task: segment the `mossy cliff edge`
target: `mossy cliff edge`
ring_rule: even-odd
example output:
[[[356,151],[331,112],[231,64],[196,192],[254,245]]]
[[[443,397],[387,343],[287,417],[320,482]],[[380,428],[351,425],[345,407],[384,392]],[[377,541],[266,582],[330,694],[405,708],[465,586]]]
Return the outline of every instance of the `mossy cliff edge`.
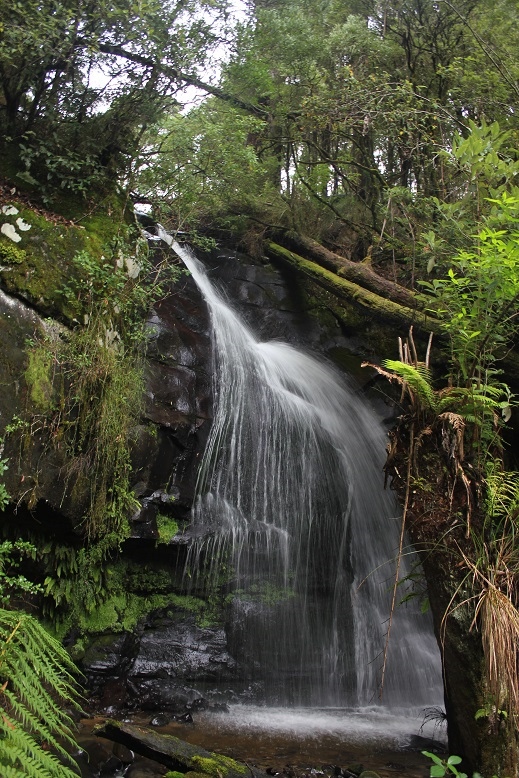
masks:
[[[175,543],[190,509],[195,476],[194,460],[201,454],[209,421],[209,343],[207,319],[194,285],[181,278],[182,296],[169,308],[167,302],[180,273],[160,248],[151,253],[124,201],[113,196],[94,204],[67,203],[61,214],[50,213],[4,187],[5,200],[0,203],[0,346],[1,350],[0,437],[8,468],[2,479],[10,499],[1,521],[3,538],[28,538],[38,549],[28,574],[42,587],[34,602],[58,636],[65,638],[76,661],[88,654],[104,678],[107,672],[100,636],[132,635],[152,612],[172,621],[188,621],[193,630],[208,629],[217,622],[214,605],[182,593],[176,570],[185,545]],[[175,467],[179,474],[177,485],[171,474]],[[190,316],[193,322],[190,328],[183,321]]]

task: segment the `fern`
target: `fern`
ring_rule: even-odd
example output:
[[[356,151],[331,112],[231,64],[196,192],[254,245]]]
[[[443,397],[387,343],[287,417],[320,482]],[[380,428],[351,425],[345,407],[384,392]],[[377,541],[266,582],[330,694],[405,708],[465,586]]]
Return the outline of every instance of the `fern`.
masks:
[[[487,466],[486,479],[486,511],[488,516],[497,523],[504,519],[509,520],[516,526],[519,515],[519,471],[504,471],[498,462],[494,460],[490,460]]]
[[[448,410],[453,410],[463,415],[467,421],[474,421],[479,424],[482,423],[484,417],[491,416],[499,410],[500,406],[501,392],[488,391],[492,388],[487,386],[480,388],[473,386],[469,388],[459,387],[450,388],[442,392],[437,407],[438,412],[442,412]]]
[[[406,385],[413,399],[418,401],[419,405],[428,409],[435,410],[437,402],[436,394],[431,384],[431,379],[429,370],[424,364],[419,364],[415,366],[401,361],[386,359],[383,363],[386,368],[394,372]]]
[[[74,679],[75,667],[64,649],[33,617],[28,614],[0,609],[0,773],[5,778],[23,778],[76,778],[78,767],[65,748],[78,749],[71,730],[73,722],[64,709],[66,705],[80,708]]]

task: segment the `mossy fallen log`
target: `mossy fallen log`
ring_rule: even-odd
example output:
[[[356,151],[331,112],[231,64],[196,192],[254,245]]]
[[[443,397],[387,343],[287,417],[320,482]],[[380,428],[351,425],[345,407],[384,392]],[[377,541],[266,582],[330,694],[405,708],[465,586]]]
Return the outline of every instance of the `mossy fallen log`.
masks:
[[[267,242],[265,249],[268,257],[274,260],[288,265],[308,277],[315,283],[338,297],[355,305],[365,313],[369,313],[373,318],[394,323],[405,328],[406,332],[412,324],[417,329],[427,332],[442,333],[442,328],[440,322],[423,311],[414,309],[390,299],[385,298],[378,294],[313,262],[273,242]]]
[[[294,232],[287,232],[280,239],[282,244],[288,248],[302,255],[323,268],[364,288],[384,298],[409,308],[416,309],[423,309],[424,305],[413,292],[395,282],[385,278],[374,272],[369,264],[354,262],[327,249],[315,240]]]
[[[95,730],[95,734],[126,746],[132,750],[165,766],[170,770],[182,773],[195,773],[216,778],[243,778],[248,775],[257,778],[266,778],[266,773],[247,764],[241,763],[229,757],[207,751],[200,747],[188,743],[172,735],[160,733],[146,727],[109,720]]]
[[[363,320],[370,318],[381,323],[387,322],[398,328],[391,336],[396,338],[397,334],[406,335],[411,325],[418,336],[426,337],[430,333],[445,338],[447,334],[440,320],[424,312],[398,303],[391,299],[387,299],[362,286],[360,282],[355,283],[312,261],[304,258],[275,242],[266,242],[265,251],[269,259],[291,268],[294,272],[304,276],[327,293],[339,303],[343,302],[343,308],[354,306],[360,313]],[[500,358],[505,381],[517,392],[519,385],[519,355],[516,350],[510,350]],[[328,306],[338,318],[344,318],[339,307],[330,302]]]

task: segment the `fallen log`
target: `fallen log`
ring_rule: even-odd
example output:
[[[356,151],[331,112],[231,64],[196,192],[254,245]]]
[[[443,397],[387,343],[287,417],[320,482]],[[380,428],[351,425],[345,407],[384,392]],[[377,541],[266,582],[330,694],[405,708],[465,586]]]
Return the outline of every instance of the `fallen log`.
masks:
[[[317,263],[307,259],[274,242],[266,242],[265,253],[273,261],[289,267],[323,289],[335,300],[354,306],[361,312],[364,322],[370,318],[393,324],[405,335],[411,326],[419,337],[427,336],[432,332],[440,341],[445,338],[447,333],[439,319],[424,311],[401,304],[388,297],[386,298],[364,287],[360,282],[356,283]],[[519,386],[519,355],[516,350],[510,350],[500,357],[504,378],[516,393]],[[342,314],[330,301],[326,304],[340,319]],[[396,337],[398,330],[390,335]]]
[[[369,265],[361,262],[354,262],[330,251],[316,241],[293,232],[289,232],[280,237],[282,245],[298,253],[327,270],[360,286],[386,299],[411,309],[421,309],[425,306],[411,291],[400,285],[375,273]]]
[[[102,737],[124,745],[136,753],[155,761],[171,770],[183,773],[194,773],[213,776],[213,778],[245,778],[249,776],[256,778],[267,778],[266,773],[256,768],[219,754],[209,752],[202,748],[188,743],[172,735],[160,733],[146,727],[109,720],[94,730],[96,736]]]
[[[407,331],[411,325],[427,333],[443,334],[440,322],[423,311],[412,308],[376,293],[359,284],[344,277],[273,242],[266,242],[265,250],[268,257],[283,264],[288,265],[337,297],[355,305],[363,311],[380,320],[389,321],[403,327]]]

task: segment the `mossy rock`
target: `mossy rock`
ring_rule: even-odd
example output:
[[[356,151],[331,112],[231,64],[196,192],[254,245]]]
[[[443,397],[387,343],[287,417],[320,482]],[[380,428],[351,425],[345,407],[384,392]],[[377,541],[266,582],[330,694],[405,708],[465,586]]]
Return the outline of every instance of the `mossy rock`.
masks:
[[[181,774],[182,778],[207,778],[207,773],[192,771],[188,771],[187,773]],[[172,773],[172,775],[178,776],[180,774],[176,773]],[[165,778],[168,778],[169,774],[170,773],[166,774]]]
[[[104,252],[109,252],[110,246],[119,235],[124,219],[109,212],[97,212],[91,215],[78,217],[78,224],[55,221],[17,201],[13,198],[12,205],[17,212],[0,216],[0,220],[16,229],[19,240],[16,244],[8,237],[0,235],[0,284],[6,292],[26,300],[45,315],[52,315],[70,322],[81,315],[81,307],[77,301],[66,295],[66,288],[73,280],[78,278],[78,271],[73,261],[74,256],[80,252],[87,252],[95,259],[101,262]],[[17,223],[20,219],[26,226],[24,230],[17,229]]]
[[[3,236],[0,236],[0,263],[9,265],[14,264],[16,265],[21,264],[25,261],[26,255],[25,251],[14,244],[11,239]]]

